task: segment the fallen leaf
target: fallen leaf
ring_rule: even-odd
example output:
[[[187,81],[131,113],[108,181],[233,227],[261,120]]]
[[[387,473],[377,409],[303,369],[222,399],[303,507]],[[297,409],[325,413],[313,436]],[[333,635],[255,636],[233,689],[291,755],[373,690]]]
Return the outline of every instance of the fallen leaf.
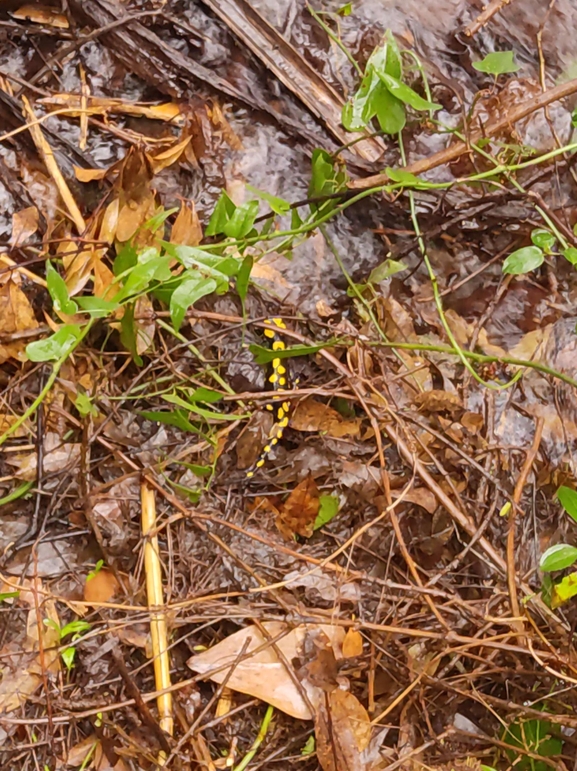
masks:
[[[455,413],[463,408],[462,402],[458,394],[449,392],[444,390],[432,390],[423,392],[415,396],[414,401],[421,411],[430,413],[443,412]]]
[[[153,173],[156,174],[176,162],[180,157],[191,140],[190,136],[189,136],[164,151],[154,156],[148,156]]]
[[[0,285],[0,334],[6,337],[25,330],[35,329],[39,326],[30,303],[19,285],[19,278],[10,278]],[[28,341],[24,339],[11,342],[0,342],[0,364],[11,358],[21,361],[26,361],[25,347]]]
[[[118,221],[120,203],[118,197],[108,204],[104,212],[100,226],[99,237],[100,240],[108,244],[112,244],[114,242]]]
[[[181,245],[196,246],[201,243],[203,236],[202,228],[193,201],[183,201],[180,210],[172,227],[171,236],[171,243]]]
[[[87,183],[92,181],[104,179],[109,171],[109,168],[85,168],[74,166],[74,172],[76,177],[80,182]]]
[[[84,588],[84,600],[89,603],[97,604],[107,602],[115,595],[119,588],[118,582],[113,572],[107,568],[103,568],[87,579]]]
[[[282,506],[276,519],[277,528],[286,539],[293,540],[295,534],[308,538],[313,534],[315,521],[320,507],[319,492],[313,476],[310,474],[296,486]]]
[[[36,206],[31,206],[14,213],[12,219],[12,231],[10,241],[11,247],[17,247],[23,244],[37,231],[39,223],[39,213]]]
[[[347,630],[342,646],[343,657],[349,658],[361,656],[363,652],[363,638],[359,631],[351,628]]]
[[[299,688],[295,684],[275,650],[263,633],[256,626],[249,626],[228,637],[210,649],[190,658],[187,663],[192,670],[208,677],[218,683],[222,683],[232,670],[227,682],[227,687],[260,699],[297,719],[312,720],[313,716]],[[329,640],[337,660],[342,658],[341,646],[344,635],[343,627],[324,625],[302,624],[291,630],[284,622],[264,622],[263,626],[271,637],[286,661],[290,662],[300,656],[306,635],[312,631],[322,631]],[[314,696],[313,685],[305,682],[302,686],[311,700]],[[246,643],[248,643],[244,659],[237,660]]]
[[[332,438],[341,438],[346,436],[359,437],[362,418],[349,420],[342,417],[335,409],[312,398],[307,398],[298,404],[290,419],[290,427],[298,431],[307,432],[320,432]]]
[[[460,421],[463,426],[469,433],[474,435],[477,434],[480,429],[484,424],[484,419],[482,415],[478,413],[472,412],[467,411],[461,416]]]
[[[53,432],[46,432],[44,440],[43,473],[47,475],[73,468],[79,462],[81,445],[76,443],[64,443],[58,434]],[[5,461],[17,469],[16,475],[19,479],[28,480],[36,480],[37,470],[37,453],[35,451],[29,453],[11,454]]]
[[[37,103],[52,107],[66,106],[70,110],[69,115],[77,117],[82,114],[106,114],[110,112],[140,116],[155,120],[160,120],[164,122],[182,123],[183,119],[179,105],[171,102],[157,105],[142,104],[137,102],[128,102],[117,99],[90,96],[85,100],[86,106],[82,104],[83,98],[77,94],[58,93],[39,99]]]
[[[428,488],[422,487],[418,487],[412,489],[407,492],[399,491],[392,491],[393,498],[402,497],[403,502],[412,503],[417,505],[424,509],[430,514],[434,514],[438,507],[438,502],[436,497]]]
[[[69,23],[67,17],[63,14],[59,13],[53,8],[41,5],[26,4],[22,6],[17,10],[11,13],[11,17],[21,20],[28,21],[56,28],[65,29],[69,29]]]
[[[370,742],[371,726],[369,715],[355,696],[349,692],[338,689],[326,695],[325,704],[319,707],[315,720],[315,730],[317,753],[317,758],[324,771],[363,771],[367,767],[361,755]]]

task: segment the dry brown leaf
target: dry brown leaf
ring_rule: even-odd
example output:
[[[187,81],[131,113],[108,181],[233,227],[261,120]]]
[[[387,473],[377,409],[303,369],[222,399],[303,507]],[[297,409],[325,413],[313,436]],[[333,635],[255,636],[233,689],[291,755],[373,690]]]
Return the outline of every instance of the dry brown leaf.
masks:
[[[313,534],[315,521],[320,507],[319,491],[313,476],[310,474],[296,486],[282,506],[276,519],[277,528],[286,539],[293,540],[295,534],[308,538]]]
[[[363,652],[363,638],[359,631],[350,628],[347,631],[342,645],[343,657],[349,658],[361,656]]]
[[[110,169],[92,168],[85,168],[74,166],[74,172],[77,179],[81,182],[87,183],[92,181],[104,179]]]
[[[107,568],[103,568],[86,580],[84,588],[84,601],[95,604],[107,602],[115,595],[119,588],[118,582],[113,572]]]
[[[156,105],[141,104],[137,102],[125,102],[121,100],[92,96],[87,96],[85,108],[82,104],[83,97],[77,94],[57,93],[38,100],[38,103],[51,107],[59,107],[64,106],[70,109],[69,115],[76,116],[87,113],[94,114],[119,113],[140,116],[155,120],[160,120],[164,122],[182,123],[183,118],[179,106],[172,102]]]
[[[18,419],[19,421],[19,416],[2,412],[0,412],[0,435],[9,429]],[[28,430],[25,425],[20,425],[18,429],[16,429],[13,435],[17,437],[25,436]]]
[[[22,6],[17,10],[11,13],[12,17],[21,20],[28,21],[56,28],[65,29],[69,29],[69,23],[67,17],[63,14],[59,13],[53,8],[43,5],[27,4]]]
[[[220,131],[223,138],[233,150],[243,150],[242,142],[225,117],[218,103],[214,101],[206,105],[207,114],[213,126]]]
[[[430,514],[434,514],[439,505],[436,497],[428,488],[422,487],[418,487],[412,489],[407,492],[399,491],[393,491],[392,494],[393,498],[402,497],[403,501],[404,502],[416,504],[424,509]]]
[[[64,278],[70,297],[74,296],[80,293],[84,288],[91,278],[92,274],[94,256],[95,252],[94,247],[89,248],[75,253],[68,262],[64,259],[65,274]]]
[[[37,232],[39,221],[39,213],[36,206],[30,206],[13,214],[12,223],[12,231],[10,241],[11,247],[16,247],[25,243],[31,235]]]
[[[453,413],[463,409],[462,401],[458,394],[442,390],[437,390],[433,389],[419,394],[415,396],[414,401],[421,411],[433,413],[447,411],[445,412]]]
[[[18,277],[13,277],[0,284],[0,334],[7,336],[26,330],[35,329],[39,326],[34,314],[32,307],[25,294],[20,287]],[[26,361],[25,348],[27,340],[16,340],[12,342],[0,342],[0,364],[11,358],[21,361]]]
[[[484,424],[484,419],[482,415],[478,413],[472,412],[465,412],[460,419],[461,424],[472,434],[477,434]]]
[[[137,202],[132,201],[123,205],[120,209],[117,222],[116,233],[116,239],[123,243],[131,240],[140,226],[144,224],[151,217],[154,212],[154,196],[151,190],[149,196]]]
[[[115,238],[119,215],[120,202],[118,198],[116,198],[108,204],[104,212],[100,226],[99,239],[105,243],[112,244]]]
[[[346,436],[359,437],[362,419],[346,420],[335,409],[312,398],[308,398],[298,404],[290,419],[290,427],[298,431],[309,432],[320,432],[332,438],[341,438]]]
[[[155,315],[151,298],[147,295],[143,295],[137,299],[134,310],[136,335],[136,350],[139,355],[146,353],[151,348],[156,330]]]
[[[309,720],[313,717],[300,689],[295,685],[284,664],[261,631],[254,625],[235,633],[208,650],[190,658],[187,663],[193,671],[206,675],[218,683],[222,683],[232,668],[232,674],[226,683],[229,688],[260,699],[298,719]],[[285,660],[290,662],[300,655],[306,635],[312,631],[322,631],[329,640],[337,659],[342,658],[341,646],[344,635],[343,627],[323,625],[303,624],[291,630],[287,624],[280,622],[264,622],[264,627],[275,643]],[[306,682],[302,684],[310,699],[315,697],[313,686]],[[239,656],[248,640],[248,646],[245,654],[253,653],[239,662]],[[257,654],[256,649],[263,647]]]
[[[193,201],[183,201],[180,210],[172,227],[171,236],[171,243],[181,245],[196,246],[201,243],[203,236],[202,227],[196,211],[195,206]]]
[[[84,739],[69,749],[66,755],[65,764],[68,766],[77,767],[82,765],[88,755],[99,742],[98,738],[93,733],[92,735]],[[92,764],[86,767],[90,768]]]
[[[95,297],[110,299],[118,290],[117,284],[113,286],[114,278],[114,274],[106,264],[103,259],[106,253],[106,250],[95,250],[93,264],[94,278],[94,287],[93,292]]]
[[[154,156],[148,156],[153,173],[156,174],[176,162],[180,157],[191,140],[191,136],[188,136],[168,149]]]
[[[315,729],[317,758],[324,771],[364,771],[366,764],[362,757],[362,752],[369,746],[371,731],[371,723],[367,712],[354,695],[346,691],[337,689],[325,695],[324,703],[320,703],[315,718]]]
[[[79,462],[81,445],[76,443],[64,443],[58,434],[51,432],[46,432],[44,440],[43,473],[48,474],[59,472],[67,468],[71,469]],[[17,469],[16,475],[19,479],[28,480],[35,480],[37,472],[37,454],[35,451],[30,453],[10,454],[6,461]]]

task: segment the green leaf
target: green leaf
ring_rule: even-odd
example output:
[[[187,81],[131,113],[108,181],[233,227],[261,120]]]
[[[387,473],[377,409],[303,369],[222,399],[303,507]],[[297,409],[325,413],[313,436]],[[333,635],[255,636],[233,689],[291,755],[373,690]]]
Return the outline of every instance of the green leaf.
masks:
[[[401,168],[386,167],[385,171],[390,180],[396,183],[400,183],[409,187],[417,187],[424,181],[410,172],[408,172]]]
[[[315,148],[312,155],[312,171],[311,180],[308,193],[309,197],[313,198],[332,194],[343,188],[346,184],[346,176],[335,168],[335,164],[329,153],[319,148]]]
[[[367,281],[374,284],[388,279],[398,273],[407,269],[407,266],[403,262],[387,259],[372,270],[368,277]]]
[[[302,227],[303,221],[299,213],[297,208],[293,208],[291,211],[291,230],[296,230]]]
[[[86,578],[86,582],[87,582],[93,579],[101,570],[104,565],[104,560],[101,559],[97,561],[93,570],[89,572]]]
[[[346,17],[352,14],[352,2],[348,2],[342,6],[336,11],[339,16]]]
[[[247,255],[244,259],[237,275],[236,284],[237,291],[242,302],[244,303],[247,295],[250,277],[254,262],[254,259],[252,255]]]
[[[382,131],[387,134],[397,134],[403,129],[406,123],[406,112],[403,103],[395,96],[380,82],[372,95],[372,102],[379,125]]]
[[[208,421],[235,421],[248,416],[244,416],[236,414],[226,414],[216,412],[202,408],[193,403],[187,401],[175,394],[165,394],[161,397],[166,401],[183,408],[188,411],[199,415]]]
[[[30,481],[29,482],[25,482],[0,499],[0,507],[5,505],[24,496],[28,491],[34,484],[34,482]]]
[[[556,239],[552,232],[545,229],[534,229],[531,234],[531,240],[534,245],[544,250],[545,254],[551,254],[556,243]]]
[[[521,68],[514,62],[514,51],[503,51],[501,52],[494,52],[485,56],[483,60],[471,63],[477,71],[493,75],[497,75],[516,72]]]
[[[301,755],[305,756],[311,754],[315,752],[316,746],[315,737],[313,733],[307,740],[301,750]]]
[[[337,515],[339,508],[339,497],[334,495],[320,495],[319,498],[320,505],[318,513],[312,529],[316,530],[322,527],[333,519]]]
[[[4,602],[8,599],[18,598],[21,592],[17,591],[12,591],[14,592],[8,592],[0,593],[0,602]]]
[[[574,564],[577,560],[577,548],[566,544],[557,544],[547,549],[541,557],[539,566],[542,572],[551,572],[564,569]]]
[[[61,656],[63,661],[68,671],[72,669],[74,665],[74,660],[76,653],[75,647],[70,646],[61,651]]]
[[[170,299],[170,310],[171,318],[174,328],[178,331],[189,308],[202,297],[212,293],[217,289],[217,282],[212,278],[190,277],[184,279],[180,285],[173,292]]]
[[[236,206],[224,190],[221,194],[205,230],[205,236],[211,236],[223,233],[225,227],[234,213]]]
[[[224,234],[231,238],[239,239],[248,235],[252,229],[259,210],[259,204],[257,200],[252,200],[241,206],[237,207],[228,221],[224,226]]]
[[[178,211],[178,206],[167,210],[161,207],[151,218],[142,225],[142,228],[155,232],[163,225],[167,218]]]
[[[270,362],[277,358],[282,359],[309,355],[315,353],[324,348],[335,344],[334,340],[315,345],[297,345],[281,350],[274,351],[269,348],[255,344],[249,345],[249,349],[254,357],[255,363],[260,364],[265,364]]]
[[[85,393],[79,391],[75,399],[75,406],[81,417],[87,417],[88,415],[97,416],[98,414],[98,410],[94,405],[91,398]]]
[[[139,366],[143,365],[142,359],[137,350],[137,331],[134,320],[134,303],[126,304],[121,322],[120,338],[122,343],[131,354],[135,363]]]
[[[341,118],[342,123],[347,131],[358,131],[364,129],[377,112],[376,101],[379,95],[378,89],[387,94],[387,90],[383,87],[377,74],[373,69],[369,69],[362,79],[359,88],[352,98],[343,107]]]
[[[272,211],[279,215],[286,214],[290,209],[291,204],[286,200],[254,187],[247,183],[246,188],[259,198],[268,203]]]
[[[183,431],[186,431],[197,434],[201,433],[199,429],[194,426],[187,418],[187,412],[181,409],[177,409],[169,412],[165,411],[139,411],[138,414],[148,420],[176,427]]]
[[[560,606],[573,597],[577,595],[577,572],[574,572],[569,575],[564,577],[559,583],[552,585],[551,606],[554,609]]]
[[[80,634],[84,632],[89,631],[91,627],[90,623],[83,620],[78,619],[70,622],[60,629],[60,638],[62,639],[70,634]]]
[[[46,262],[46,277],[47,287],[52,300],[55,311],[68,315],[73,315],[77,312],[78,308],[77,304],[70,299],[68,289],[64,280],[54,268],[49,259]]]
[[[383,37],[383,42],[375,48],[368,60],[366,68],[366,72],[372,71],[390,74],[393,78],[402,79],[402,61],[399,49],[393,34],[390,29],[387,29]]]
[[[201,386],[193,390],[192,392],[187,391],[187,398],[192,402],[215,403],[222,400],[223,396],[221,393],[205,387]]]
[[[409,105],[414,109],[420,111],[437,110],[441,109],[441,105],[436,103],[430,102],[422,97],[399,79],[392,76],[385,72],[377,72],[379,77],[390,93],[402,102]]]
[[[119,276],[135,266],[138,261],[138,255],[136,249],[131,244],[127,243],[121,249],[114,260],[113,267],[113,272],[115,276]]]
[[[223,276],[230,277],[235,276],[238,272],[240,264],[238,259],[229,255],[225,256],[212,253],[201,248],[179,245],[175,245],[163,242],[167,254],[177,259],[181,264],[190,269],[195,268],[206,275],[214,278],[219,281],[223,280]]]
[[[511,254],[505,259],[502,269],[503,273],[517,275],[526,273],[536,269],[544,262],[544,253],[538,246],[528,246],[517,250]]]
[[[26,353],[30,361],[39,362],[44,362],[57,360],[66,355],[69,351],[73,349],[82,333],[82,328],[77,325],[64,325],[59,330],[49,337],[43,340],[31,342],[26,347]]]
[[[563,256],[573,265],[577,265],[577,249],[571,246],[562,251]]]
[[[89,313],[92,318],[100,318],[107,317],[120,307],[120,303],[114,300],[106,300],[102,298],[91,296],[77,297],[78,304],[81,309]]]
[[[577,523],[577,491],[574,490],[566,486],[560,486],[556,494],[563,508],[570,517]]]

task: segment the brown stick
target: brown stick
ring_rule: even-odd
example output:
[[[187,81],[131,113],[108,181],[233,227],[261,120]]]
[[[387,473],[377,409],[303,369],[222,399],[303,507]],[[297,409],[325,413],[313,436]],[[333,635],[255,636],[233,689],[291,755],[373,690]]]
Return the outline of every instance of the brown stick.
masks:
[[[516,484],[512,500],[513,505],[509,517],[506,552],[507,564],[507,580],[512,616],[518,620],[513,622],[515,627],[522,634],[524,630],[524,625],[521,616],[517,593],[515,554],[516,516],[518,507],[528,475],[538,453],[542,435],[544,423],[543,418],[538,418],[536,422],[534,440],[531,448],[527,455],[519,477]]]
[[[498,13],[507,5],[512,1],[510,0],[492,0],[479,15],[476,20],[465,29],[465,35],[469,37],[473,36],[480,29],[488,23],[492,17]]]
[[[573,79],[543,93],[511,110],[506,116],[485,126],[484,131],[475,132],[470,138],[469,142],[458,142],[443,150],[407,166],[404,170],[416,175],[423,173],[437,167],[454,161],[471,150],[471,146],[483,138],[493,136],[506,129],[516,122],[545,107],[551,103],[567,97],[577,91],[577,79]],[[385,172],[362,179],[350,181],[348,185],[349,188],[358,190],[381,186],[391,181]]]

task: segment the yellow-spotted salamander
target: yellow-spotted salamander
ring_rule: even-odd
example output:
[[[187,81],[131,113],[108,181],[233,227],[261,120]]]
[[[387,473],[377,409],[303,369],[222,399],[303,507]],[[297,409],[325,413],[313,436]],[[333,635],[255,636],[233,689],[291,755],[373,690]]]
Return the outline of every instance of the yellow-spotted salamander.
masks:
[[[272,361],[272,372],[269,377],[268,381],[277,395],[273,398],[273,402],[265,405],[266,409],[274,413],[275,421],[270,431],[266,442],[258,459],[246,473],[247,478],[253,477],[258,469],[264,466],[267,456],[282,437],[285,429],[289,424],[290,401],[282,400],[281,393],[290,389],[291,385],[289,373],[285,360],[275,357]],[[286,349],[286,344],[277,330],[286,329],[286,325],[281,318],[276,317],[264,320],[266,324],[271,326],[264,329],[264,335],[270,342],[272,351],[281,351]]]

